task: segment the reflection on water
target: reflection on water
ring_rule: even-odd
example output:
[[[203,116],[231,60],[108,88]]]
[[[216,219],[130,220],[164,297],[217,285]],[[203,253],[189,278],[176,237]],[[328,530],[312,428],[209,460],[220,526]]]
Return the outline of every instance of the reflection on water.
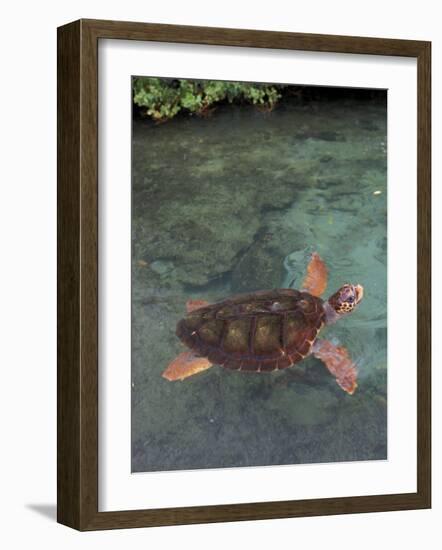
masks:
[[[136,120],[133,127],[132,398],[132,471],[145,471],[383,459],[387,458],[387,326],[387,263],[386,96],[355,98],[355,94],[331,101],[294,99],[284,102],[273,113],[261,113],[248,106],[219,107],[210,119],[178,118],[162,125]],[[301,284],[310,251],[317,250],[329,266],[329,295],[347,281],[364,285],[365,297],[357,312],[321,333],[347,347],[359,366],[359,388],[352,397],[344,393],[319,361],[311,357],[292,368],[269,374],[242,374],[215,367],[181,382],[168,382],[160,375],[170,361],[184,348],[175,335],[175,327],[189,298],[201,298],[212,302],[239,292]]]

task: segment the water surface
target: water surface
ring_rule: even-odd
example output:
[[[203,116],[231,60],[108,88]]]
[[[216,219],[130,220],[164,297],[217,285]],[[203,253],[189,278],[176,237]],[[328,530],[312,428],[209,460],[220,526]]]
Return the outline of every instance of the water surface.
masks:
[[[327,94],[284,101],[272,113],[262,113],[249,106],[221,106],[207,119],[182,116],[159,126],[145,120],[133,120],[132,278],[132,471],[146,471],[386,459],[387,455],[387,339],[386,316],[387,219],[386,94],[342,94],[330,98]],[[176,322],[183,316],[188,298],[201,298],[212,302],[240,292],[288,286],[292,282],[299,288],[311,251],[318,250],[330,269],[328,295],[346,282],[361,283],[365,289],[365,298],[356,312],[320,334],[347,347],[359,368],[359,386],[354,396],[345,395],[319,360],[310,357],[295,367],[269,374],[238,373],[215,367],[182,382],[169,382],[160,376],[170,361],[184,349],[174,334]]]

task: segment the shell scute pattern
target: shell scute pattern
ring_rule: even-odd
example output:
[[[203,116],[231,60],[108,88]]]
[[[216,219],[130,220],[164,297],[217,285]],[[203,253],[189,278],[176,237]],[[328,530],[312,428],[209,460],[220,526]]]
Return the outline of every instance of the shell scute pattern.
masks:
[[[197,353],[206,357],[212,362],[230,369],[263,372],[286,368],[304,358],[309,353],[318,333],[324,322],[323,300],[307,293],[289,289],[283,289],[241,295],[201,308],[190,313],[177,324],[177,335],[185,344]]]

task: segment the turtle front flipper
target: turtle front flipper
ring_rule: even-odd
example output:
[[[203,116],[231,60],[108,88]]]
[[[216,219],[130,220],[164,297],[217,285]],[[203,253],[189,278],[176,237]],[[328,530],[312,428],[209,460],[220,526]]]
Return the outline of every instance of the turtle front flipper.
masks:
[[[210,368],[212,364],[207,358],[196,355],[193,351],[184,351],[177,356],[168,366],[162,374],[163,377],[170,381],[181,380]]]
[[[318,297],[322,295],[327,287],[328,273],[326,265],[317,252],[313,252],[309,263],[307,267],[307,273],[302,285],[302,290],[308,292],[313,295]]]
[[[352,396],[357,387],[357,371],[355,363],[353,363],[346,348],[337,346],[326,340],[317,340],[312,347],[312,351],[313,355],[324,363],[330,372],[336,379],[336,381],[341,388]]]

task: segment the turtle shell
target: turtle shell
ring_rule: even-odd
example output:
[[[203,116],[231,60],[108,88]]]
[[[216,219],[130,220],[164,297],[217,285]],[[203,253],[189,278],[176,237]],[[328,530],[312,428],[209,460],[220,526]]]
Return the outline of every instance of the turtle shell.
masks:
[[[323,300],[308,293],[290,289],[280,289],[239,295],[201,308],[191,312],[177,324],[177,336],[191,349],[200,355],[206,357],[213,363],[230,369],[261,372],[287,368],[307,356],[325,320]]]

